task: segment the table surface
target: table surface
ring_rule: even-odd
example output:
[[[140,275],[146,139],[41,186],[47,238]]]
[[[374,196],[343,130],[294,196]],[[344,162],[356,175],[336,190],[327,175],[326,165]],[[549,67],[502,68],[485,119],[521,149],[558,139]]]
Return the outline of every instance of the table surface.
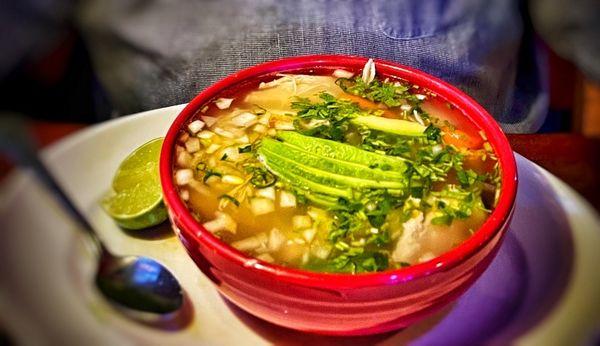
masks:
[[[575,134],[565,133],[555,134],[507,134],[508,139],[514,151],[543,167],[571,186],[589,201],[596,209],[600,211],[600,184],[598,180],[600,176],[600,138],[590,138]],[[30,128],[40,147],[46,146],[69,134],[82,129],[90,125],[66,123],[32,122]],[[0,177],[5,176],[11,165],[5,160],[0,162]]]

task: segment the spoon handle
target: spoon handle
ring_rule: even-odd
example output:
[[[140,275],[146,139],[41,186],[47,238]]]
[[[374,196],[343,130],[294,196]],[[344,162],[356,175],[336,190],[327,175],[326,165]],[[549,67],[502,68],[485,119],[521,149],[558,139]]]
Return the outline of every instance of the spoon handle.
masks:
[[[54,194],[73,220],[80,224],[80,229],[88,234],[94,246],[98,256],[107,250],[99,238],[86,218],[73,203],[36,153],[36,149],[31,138],[28,133],[22,117],[18,115],[11,115],[2,114],[0,125],[0,149],[7,154],[21,167],[29,167],[34,171],[41,182]]]

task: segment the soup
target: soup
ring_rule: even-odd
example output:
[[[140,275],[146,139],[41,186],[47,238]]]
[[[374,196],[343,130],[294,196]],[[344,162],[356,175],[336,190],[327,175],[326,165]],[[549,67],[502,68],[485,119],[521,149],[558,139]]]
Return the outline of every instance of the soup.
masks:
[[[456,109],[430,92],[403,80],[377,77],[374,63],[370,60],[359,74],[344,70],[327,71],[319,74],[278,74],[255,84],[232,91],[204,106],[178,138],[174,179],[181,197],[198,222],[217,237],[240,251],[266,262],[321,272],[363,273],[399,268],[425,262],[455,247],[477,231],[496,204],[500,189],[500,169],[494,153],[485,136]]]

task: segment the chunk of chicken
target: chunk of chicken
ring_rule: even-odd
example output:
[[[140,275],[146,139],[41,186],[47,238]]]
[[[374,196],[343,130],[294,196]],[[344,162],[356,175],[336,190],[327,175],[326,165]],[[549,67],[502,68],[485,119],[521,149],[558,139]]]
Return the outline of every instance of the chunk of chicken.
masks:
[[[422,238],[424,237],[425,229],[423,212],[418,214],[418,215],[410,219],[402,224],[403,230],[401,235],[392,254],[392,259],[397,262],[412,263],[416,262],[421,252],[422,242]]]

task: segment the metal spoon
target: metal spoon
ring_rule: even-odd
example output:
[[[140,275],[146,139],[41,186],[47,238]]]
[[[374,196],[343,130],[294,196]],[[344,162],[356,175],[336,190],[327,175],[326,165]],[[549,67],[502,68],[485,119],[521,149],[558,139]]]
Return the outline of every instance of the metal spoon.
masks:
[[[74,205],[37,155],[32,141],[27,134],[21,117],[2,114],[2,120],[0,124],[0,147],[21,165],[32,168],[42,182],[54,193],[69,214],[79,225],[79,229],[87,234],[99,259],[95,280],[97,286],[106,298],[122,307],[146,313],[157,314],[168,314],[180,309],[183,303],[183,294],[180,284],[170,271],[153,259],[142,256],[116,256],[107,249],[85,217]]]

